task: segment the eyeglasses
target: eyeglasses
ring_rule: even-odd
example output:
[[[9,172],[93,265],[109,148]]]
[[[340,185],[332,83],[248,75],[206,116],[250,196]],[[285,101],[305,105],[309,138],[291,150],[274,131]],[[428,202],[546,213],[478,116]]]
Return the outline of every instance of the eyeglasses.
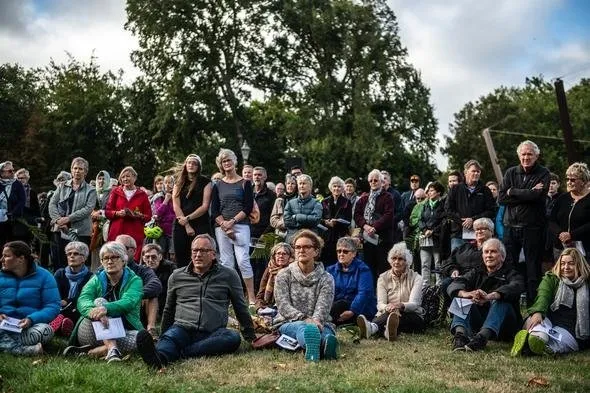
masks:
[[[295,245],[294,248],[297,251],[303,250],[305,251],[310,250],[315,248],[315,246],[313,245]]]
[[[275,252],[275,255],[282,256],[286,256],[291,255],[287,252],[277,251],[279,252]]]
[[[566,178],[566,180],[565,178],[566,182],[574,182],[578,180],[577,178]]]
[[[66,256],[71,256],[75,257],[82,256],[84,255],[78,252],[68,252],[67,251]]]
[[[343,249],[338,249],[336,250],[337,254],[348,254],[352,252],[351,250]]]
[[[14,169],[2,169],[2,172],[11,173],[15,172],[14,171]]]
[[[101,262],[106,263],[110,261],[114,261],[121,260],[121,257],[119,256],[106,256],[101,258]]]
[[[419,197],[414,198],[417,199],[415,200],[419,202],[425,200],[426,198],[424,197],[419,198],[421,197]]]
[[[191,251],[192,254],[205,253],[214,251],[213,249],[207,248],[195,248],[191,249]]]
[[[153,254],[147,254],[142,257],[145,259],[157,259],[158,257],[158,255],[157,254],[151,255]]]
[[[370,183],[379,182],[379,179],[369,179],[368,182]]]
[[[26,177],[17,177],[17,178],[19,181],[26,180]]]

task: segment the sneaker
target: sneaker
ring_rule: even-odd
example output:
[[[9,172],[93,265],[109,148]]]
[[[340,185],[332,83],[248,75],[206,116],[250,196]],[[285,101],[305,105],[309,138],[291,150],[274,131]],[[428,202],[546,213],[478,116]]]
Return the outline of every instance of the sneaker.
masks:
[[[41,355],[44,353],[43,348],[41,343],[37,343],[37,344],[29,346],[24,346],[23,349],[23,354],[33,356],[37,355]]]
[[[399,324],[399,316],[396,312],[392,312],[388,317],[384,334],[385,338],[389,341],[395,341],[397,338],[397,332]]]
[[[138,331],[136,338],[136,342],[137,350],[145,363],[152,368],[159,370],[163,368],[164,364],[157,351],[152,337],[149,332],[145,330]]]
[[[64,336],[69,337],[71,334],[74,328],[74,322],[69,318],[65,317],[62,321],[60,326],[61,332]]]
[[[69,346],[65,348],[62,354],[65,356],[72,355],[76,355],[87,354],[88,352],[92,347],[91,345],[83,345],[81,346]]]
[[[323,358],[326,360],[337,360],[338,358],[339,343],[336,337],[332,334],[328,334],[325,339],[323,349]]]
[[[527,342],[531,352],[536,355],[543,355],[545,352],[545,342],[540,338],[532,334],[529,334]]]
[[[359,334],[361,339],[362,338],[369,339],[371,335],[370,334],[371,329],[370,327],[370,323],[365,316],[361,314],[357,318],[356,322],[359,329]]]
[[[515,336],[513,345],[511,351],[511,356],[514,357],[522,355],[526,347],[528,344],[527,339],[529,334],[527,330],[520,330]]]
[[[118,362],[122,361],[122,356],[118,348],[111,348],[108,352],[105,358],[108,364],[109,363],[114,362]]]
[[[487,344],[487,339],[483,336],[479,334],[476,334],[469,342],[466,346],[465,344],[465,349],[469,351],[479,351],[484,350]]]
[[[458,332],[454,334],[452,351],[455,352],[460,351],[464,351],[469,341],[467,337],[462,333]]]
[[[304,329],[304,340],[306,348],[305,349],[305,360],[308,361],[319,362],[320,358],[320,352],[321,336],[318,327],[312,324],[307,324]]]

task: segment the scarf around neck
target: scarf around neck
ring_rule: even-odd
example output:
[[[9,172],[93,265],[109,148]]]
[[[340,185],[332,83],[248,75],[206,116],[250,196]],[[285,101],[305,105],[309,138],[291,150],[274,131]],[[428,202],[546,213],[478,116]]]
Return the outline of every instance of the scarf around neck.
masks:
[[[77,297],[81,289],[80,283],[82,282],[88,271],[88,268],[84,265],[81,270],[77,273],[73,273],[69,265],[65,269],[65,273],[66,277],[69,281],[70,287],[68,295],[68,299],[73,299]]]
[[[375,191],[371,190],[369,195],[368,198],[367,204],[364,211],[364,218],[370,226],[373,222],[373,215],[375,210],[377,197],[381,194],[382,190],[379,190]]]
[[[558,310],[561,305],[572,308],[575,300],[576,304],[576,321],[575,330],[576,338],[583,340],[590,338],[590,318],[589,292],[588,283],[580,277],[574,281],[573,282],[566,278],[561,278],[559,284],[554,301],[550,307],[552,311]]]

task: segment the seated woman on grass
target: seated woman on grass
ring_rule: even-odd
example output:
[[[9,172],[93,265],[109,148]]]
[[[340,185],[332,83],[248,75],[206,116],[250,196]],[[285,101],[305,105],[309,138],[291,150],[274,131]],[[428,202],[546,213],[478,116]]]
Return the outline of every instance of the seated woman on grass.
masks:
[[[412,264],[412,255],[403,241],[394,245],[389,252],[387,258],[391,268],[379,276],[377,283],[377,314],[371,323],[363,314],[356,319],[360,332],[361,338],[367,338],[378,333],[390,341],[396,340],[399,332],[414,333],[423,332],[425,328],[424,315],[424,310],[421,306],[423,281],[421,276],[410,268]]]
[[[333,276],[335,284],[335,296],[330,312],[332,320],[336,325],[340,325],[354,323],[359,315],[363,315],[370,319],[376,314],[376,299],[371,270],[361,259],[357,258],[357,247],[355,241],[352,237],[341,237],[337,242],[335,247],[338,263],[328,266],[326,270]]]
[[[527,310],[529,317],[525,320],[524,329],[516,334],[511,354],[512,356],[549,353],[566,353],[578,351],[590,347],[590,269],[583,255],[576,248],[566,248],[562,252],[552,270],[546,273],[539,286],[537,295],[534,304]]]
[[[77,241],[69,242],[65,247],[65,253],[67,261],[67,267],[58,269],[54,275],[59,290],[61,301],[61,306],[60,313],[50,324],[55,334],[59,333],[68,338],[72,332],[75,323],[79,320],[80,314],[77,309],[77,301],[82,289],[92,276],[93,274],[84,263],[89,258],[89,248],[85,243]]]
[[[2,252],[0,278],[0,321],[9,317],[17,320],[14,327],[23,331],[0,329],[0,352],[6,352],[17,355],[34,355],[43,353],[42,345],[48,343],[53,336],[53,331],[48,324],[59,313],[60,297],[55,280],[49,272],[35,263],[31,253],[31,248],[23,241],[13,241],[5,244]]]
[[[334,296],[334,281],[331,275],[325,271],[322,263],[315,260],[320,256],[323,240],[311,230],[304,229],[295,233],[292,240],[293,247],[295,251],[295,261],[279,272],[276,278],[274,292],[278,313],[274,325],[278,325],[280,333],[297,339],[299,345],[305,349],[305,360],[317,362],[321,359],[337,359],[338,345],[333,326],[330,322],[330,310]]]
[[[282,242],[272,246],[270,260],[267,267],[264,272],[260,283],[260,287],[256,299],[256,309],[259,314],[262,309],[275,307],[274,288],[277,274],[284,268],[288,266],[293,261],[294,255],[294,250],[289,244]]]
[[[88,354],[100,357],[106,355],[105,360],[110,363],[122,360],[122,353],[128,353],[136,349],[136,333],[143,328],[140,319],[140,307],[143,294],[142,280],[125,265],[128,257],[125,247],[121,244],[116,242],[107,242],[102,246],[99,254],[103,270],[99,271],[84,287],[78,301],[78,309],[82,317],[78,322],[70,339],[70,345],[64,351],[64,355],[88,352]],[[97,340],[92,321],[99,321],[105,326],[109,324],[112,318],[121,318],[126,336],[118,338]]]

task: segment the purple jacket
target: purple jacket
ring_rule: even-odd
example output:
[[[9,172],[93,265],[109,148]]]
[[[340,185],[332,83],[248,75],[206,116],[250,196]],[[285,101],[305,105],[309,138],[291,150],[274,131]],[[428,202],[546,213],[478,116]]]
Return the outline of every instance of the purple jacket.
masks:
[[[166,236],[172,236],[172,226],[175,219],[175,212],[174,214],[172,199],[166,204],[164,204],[164,196],[156,199],[153,203],[153,214],[158,215],[158,224],[162,229]]]

